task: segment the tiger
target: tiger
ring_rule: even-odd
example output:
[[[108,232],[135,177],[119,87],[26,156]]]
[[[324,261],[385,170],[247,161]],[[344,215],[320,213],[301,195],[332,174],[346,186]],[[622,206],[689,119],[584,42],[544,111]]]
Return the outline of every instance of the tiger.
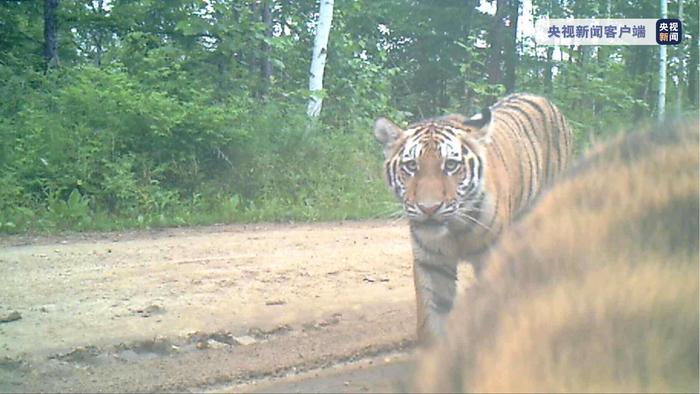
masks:
[[[413,391],[428,392],[698,392],[699,304],[699,135],[697,122],[671,131],[634,132],[592,151],[541,198],[536,207],[506,231],[488,259],[480,281],[461,294],[448,323],[448,337],[424,353],[415,374]]]
[[[445,334],[445,318],[452,308],[456,286],[458,261],[470,262],[477,276],[486,255],[505,227],[532,204],[543,188],[552,183],[567,166],[572,155],[572,132],[560,110],[546,98],[529,94],[511,94],[471,118],[460,115],[450,115],[424,120],[402,129],[388,119],[381,117],[374,121],[374,136],[383,147],[385,176],[389,187],[403,206],[403,210],[408,218],[413,252],[413,272],[416,297],[418,342],[427,345]]]

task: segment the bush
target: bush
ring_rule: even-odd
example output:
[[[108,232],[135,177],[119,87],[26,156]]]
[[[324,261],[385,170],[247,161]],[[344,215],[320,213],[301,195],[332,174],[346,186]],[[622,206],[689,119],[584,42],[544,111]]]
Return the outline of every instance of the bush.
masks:
[[[23,108],[0,124],[3,139],[0,182],[0,232],[104,229],[221,222],[266,220],[313,220],[375,217],[391,207],[391,199],[382,182],[380,149],[371,140],[369,121],[360,122],[351,130],[336,130],[328,126],[310,123],[303,111],[303,103],[258,102],[241,96],[213,102],[211,92],[190,90],[187,102],[171,94],[141,87],[136,79],[117,68],[105,69],[84,67],[57,72],[39,79],[39,87],[25,97]]]

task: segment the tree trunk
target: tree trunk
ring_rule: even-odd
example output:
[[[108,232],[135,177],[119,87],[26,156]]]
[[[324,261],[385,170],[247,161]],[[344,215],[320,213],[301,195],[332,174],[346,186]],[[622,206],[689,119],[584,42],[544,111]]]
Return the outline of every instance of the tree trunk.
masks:
[[[461,77],[456,80],[456,92],[462,96],[460,103],[460,113],[472,113],[472,94],[466,86],[466,78]],[[461,32],[462,37],[468,42],[473,22],[473,14],[479,4],[479,0],[467,0],[465,5],[466,9],[465,18],[462,19]],[[464,51],[464,55],[463,64],[469,64],[470,60],[468,52]]]
[[[247,60],[248,62],[248,68],[250,72],[251,76],[256,76],[260,67],[256,53],[257,51],[254,45],[251,45],[250,50],[249,48],[250,53]],[[250,17],[253,22],[257,21],[259,13],[260,0],[254,0],[250,5]]]
[[[503,24],[504,16],[507,15],[508,1],[506,0],[497,0],[497,7],[489,34],[490,42],[490,53],[487,65],[488,75],[488,82],[493,85],[503,83],[503,73],[501,67],[504,36],[504,28]]]
[[[551,95],[553,94],[553,55],[555,50],[555,46],[549,45],[546,50],[546,59],[544,72],[545,86],[545,90],[546,94]],[[558,10],[555,10],[553,2],[549,1],[547,5],[547,9],[546,16],[549,18],[556,18],[558,15]]]
[[[263,42],[262,49],[263,57],[261,60],[261,71],[263,90],[264,94],[268,90],[271,83],[272,69],[272,65],[270,59],[271,49],[267,42]],[[265,26],[265,37],[271,40],[273,31],[271,9],[273,0],[265,0],[262,5],[262,21]]]
[[[520,1],[518,0],[510,0],[509,15],[509,38],[507,47],[505,52],[505,82],[506,90],[509,94],[515,90],[516,82],[516,66],[518,57],[517,42],[517,32]]]
[[[666,70],[667,50],[667,46],[661,44],[660,48],[659,65],[659,84],[658,89],[657,112],[657,119],[660,123],[664,120],[665,116],[666,92]],[[667,0],[660,0],[661,18],[667,18]]]
[[[97,27],[88,34],[94,46],[94,54],[93,61],[96,67],[101,67],[102,61],[102,56],[104,52],[104,34],[101,28]],[[98,0],[96,1],[92,1],[88,4],[91,10],[94,18],[104,18],[105,15],[104,10],[104,0]]]
[[[548,46],[546,53],[545,78],[545,90],[548,95],[551,95],[553,91],[553,60],[554,46]]]
[[[632,46],[624,54],[628,75],[633,76],[637,81],[633,96],[641,102],[646,103],[648,107],[640,104],[634,104],[634,119],[641,120],[648,118],[649,108],[653,108],[656,103],[657,97],[650,97],[656,92],[653,88],[654,80],[654,65],[657,60],[655,54],[656,48],[639,46]]]
[[[604,78],[608,65],[610,55],[612,52],[608,46],[598,46],[596,49],[597,63],[598,73]],[[594,113],[596,116],[602,113],[604,108],[603,104],[600,99],[596,99],[594,103]],[[605,0],[605,18],[611,18],[611,12],[612,12],[610,0]]]
[[[600,77],[604,78],[607,71],[609,59],[611,53],[610,49],[606,46],[598,46],[596,49],[597,73]],[[594,104],[594,112],[597,116],[603,112],[603,104],[600,99],[596,98]]]
[[[686,52],[685,47],[685,42],[681,40],[681,43],[676,47],[676,51],[678,62],[677,76],[676,93],[676,118],[681,118],[682,113],[683,83],[685,79],[686,73],[685,69],[686,65],[686,60],[685,56]],[[678,0],[678,19],[683,21],[683,0]]]
[[[44,0],[44,56],[47,70],[58,66],[59,64],[57,37],[57,17],[56,13],[58,6],[59,0]]]
[[[698,104],[698,86],[700,70],[699,52],[700,46],[700,41],[697,32],[690,32],[690,53],[688,67],[688,100],[691,107],[697,108]]]
[[[320,0],[319,19],[316,31],[309,80],[309,88],[311,95],[307,109],[308,116],[313,118],[319,116],[322,108],[322,98],[320,94],[323,88],[323,77],[327,54],[327,46],[333,15],[333,0]]]

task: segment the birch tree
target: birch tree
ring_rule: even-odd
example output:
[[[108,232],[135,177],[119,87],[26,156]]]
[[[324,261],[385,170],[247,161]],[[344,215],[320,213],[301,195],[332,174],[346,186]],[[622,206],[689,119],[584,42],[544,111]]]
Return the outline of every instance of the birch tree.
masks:
[[[321,92],[323,88],[323,77],[327,53],[327,46],[333,15],[333,0],[320,0],[319,18],[315,38],[309,78],[309,88],[311,95],[307,109],[307,113],[309,117],[317,117],[320,115],[322,104]]]
[[[685,71],[686,62],[685,61],[685,53],[684,42],[682,41],[678,46],[676,50],[679,61],[678,72],[676,83],[676,117],[680,119],[682,112],[682,99],[683,93],[682,82]],[[683,0],[678,0],[678,19],[682,21],[683,19]]]
[[[660,45],[659,68],[659,82],[658,91],[657,118],[659,122],[662,122],[665,116],[666,92],[666,67],[667,49],[666,45]],[[663,19],[667,18],[667,0],[660,0],[661,18]]]

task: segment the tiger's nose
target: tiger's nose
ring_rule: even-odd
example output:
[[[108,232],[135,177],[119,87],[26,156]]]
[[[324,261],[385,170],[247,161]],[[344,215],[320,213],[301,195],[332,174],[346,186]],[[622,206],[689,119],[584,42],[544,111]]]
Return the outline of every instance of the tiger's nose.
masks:
[[[425,214],[428,216],[431,216],[438,211],[438,210],[442,205],[442,203],[429,204],[425,204],[419,203],[417,205],[420,210]]]

